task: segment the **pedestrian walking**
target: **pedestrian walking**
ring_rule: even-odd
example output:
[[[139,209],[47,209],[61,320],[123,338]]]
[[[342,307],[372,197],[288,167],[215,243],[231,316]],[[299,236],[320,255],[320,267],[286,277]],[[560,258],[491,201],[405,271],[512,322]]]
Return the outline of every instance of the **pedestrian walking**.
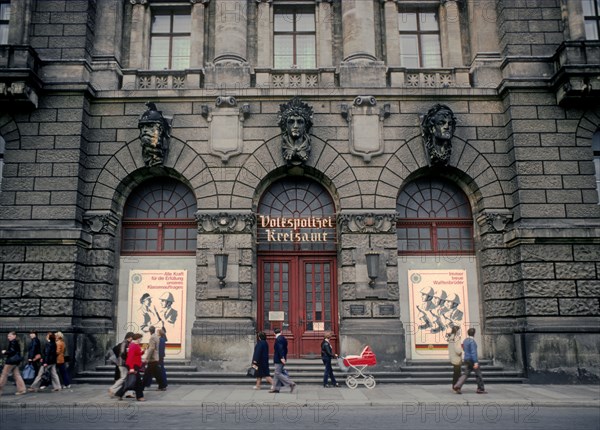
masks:
[[[141,339],[144,335],[137,333],[132,336],[132,340],[129,345],[127,353],[127,358],[125,362],[128,370],[128,375],[126,380],[116,394],[116,395],[121,401],[126,391],[130,389],[134,389],[136,394],[137,401],[145,401],[144,394],[144,385],[140,374],[140,370],[142,366],[142,357],[144,353],[140,345]],[[127,382],[131,377],[134,381],[130,387]]]
[[[452,386],[453,390],[461,374],[461,370],[462,358],[463,350],[460,341],[460,326],[454,326],[451,330],[446,336],[448,343],[448,350],[450,363],[452,364],[453,368]]]
[[[255,346],[252,360],[252,364],[257,367],[256,376],[256,383],[254,387],[255,390],[260,390],[262,379],[265,378],[267,382],[273,387],[273,380],[270,375],[269,362],[269,348],[265,333],[261,331],[257,336],[257,341]]]
[[[41,361],[42,357],[41,352],[41,344],[36,331],[29,331],[30,342],[28,348],[28,354],[27,358],[29,363],[33,366],[36,376],[41,366]]]
[[[46,338],[46,343],[44,347],[44,357],[41,359],[42,365],[36,377],[28,390],[35,392],[40,388],[43,374],[47,371],[50,373],[53,389],[52,391],[60,391],[61,387],[59,378],[56,369],[57,352],[56,339],[54,333],[48,331]]]
[[[274,372],[273,385],[268,393],[279,393],[279,385],[290,385],[290,393],[293,393],[296,385],[286,373],[284,367],[287,361],[288,345],[287,339],[281,333],[280,329],[276,328],[274,331],[276,337],[274,345]]]
[[[159,347],[160,339],[156,332],[154,325],[149,327],[150,338],[144,361],[148,364],[145,369],[143,382],[145,387],[150,386],[153,377],[155,378],[158,384],[158,391],[166,391],[166,385],[163,379],[161,370],[159,364]]]
[[[127,377],[128,373],[128,369],[126,365],[126,362],[129,344],[132,342],[134,334],[133,332],[127,332],[122,342],[121,342],[112,349],[116,357],[116,364],[118,368],[120,377],[116,379],[114,384],[109,388],[108,392],[111,397],[120,390]]]
[[[65,356],[68,356],[67,349],[63,333],[58,330],[55,334],[56,339],[57,355],[57,368],[61,378],[62,378],[62,388],[67,389],[71,388],[71,379],[69,374],[68,367]]]
[[[478,361],[477,348],[477,344],[474,337],[476,331],[475,328],[469,328],[467,332],[468,336],[463,343],[464,353],[465,372],[460,377],[458,381],[453,388],[457,394],[462,394],[461,388],[472,372],[475,372],[476,377],[477,389],[477,394],[488,394],[486,393],[480,367]]]
[[[7,381],[9,375],[12,373],[17,387],[17,391],[14,395],[21,395],[26,393],[26,388],[25,383],[20,373],[19,368],[20,363],[23,361],[23,357],[21,353],[21,349],[16,332],[12,331],[7,334],[8,344],[7,348],[1,351],[5,357],[5,363],[0,378],[0,395],[1,395],[3,388]]]
[[[336,380],[335,376],[334,376],[331,362],[333,358],[337,358],[339,356],[333,353],[332,347],[330,343],[331,333],[326,332],[323,340],[321,344],[321,357],[325,367],[323,379],[323,386],[327,388],[331,387],[329,386],[340,387]],[[328,382],[330,378],[331,382],[330,386]]]

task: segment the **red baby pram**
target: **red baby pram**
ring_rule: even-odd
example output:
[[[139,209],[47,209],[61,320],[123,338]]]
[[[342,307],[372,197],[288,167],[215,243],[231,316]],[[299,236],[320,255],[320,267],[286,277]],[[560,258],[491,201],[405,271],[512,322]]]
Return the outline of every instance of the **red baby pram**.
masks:
[[[364,375],[363,370],[367,367],[376,365],[376,355],[367,344],[360,355],[350,355],[338,358],[338,364],[342,371],[347,372],[351,369],[356,373],[347,376],[346,380],[346,384],[349,388],[354,389],[361,383],[365,385],[369,389],[375,388],[376,383],[375,378],[371,375]]]

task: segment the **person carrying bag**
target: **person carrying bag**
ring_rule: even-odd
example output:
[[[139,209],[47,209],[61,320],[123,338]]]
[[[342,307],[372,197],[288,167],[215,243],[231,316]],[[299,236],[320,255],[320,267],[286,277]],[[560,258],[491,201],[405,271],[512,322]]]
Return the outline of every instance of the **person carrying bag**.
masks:
[[[9,375],[12,373],[17,386],[17,391],[14,395],[21,395],[26,393],[26,388],[25,383],[19,371],[19,365],[23,359],[19,342],[18,343],[16,332],[10,331],[7,336],[9,342],[8,349],[2,350],[2,354],[6,357],[4,366],[0,378],[0,394],[7,381]]]

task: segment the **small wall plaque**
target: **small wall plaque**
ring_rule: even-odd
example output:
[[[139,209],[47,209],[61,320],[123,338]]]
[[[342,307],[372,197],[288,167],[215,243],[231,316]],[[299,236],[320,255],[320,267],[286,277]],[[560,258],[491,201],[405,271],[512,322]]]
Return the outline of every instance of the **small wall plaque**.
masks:
[[[390,315],[394,315],[394,305],[379,305],[379,314],[382,315],[388,316]]]
[[[365,310],[365,306],[363,305],[350,305],[350,311],[351,315],[364,315]]]
[[[284,313],[283,311],[269,311],[269,321],[284,321],[285,318]]]

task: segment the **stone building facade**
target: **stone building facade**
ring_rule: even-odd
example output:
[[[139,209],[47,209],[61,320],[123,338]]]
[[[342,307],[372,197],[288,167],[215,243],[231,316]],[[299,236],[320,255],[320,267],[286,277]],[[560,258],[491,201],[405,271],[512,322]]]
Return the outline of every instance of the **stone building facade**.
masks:
[[[207,368],[242,369],[250,358],[256,330],[285,329],[295,357],[314,357],[324,331],[332,331],[337,351],[355,355],[368,343],[382,364],[397,365],[408,359],[445,359],[443,333],[454,324],[476,328],[482,355],[502,365],[524,370],[531,381],[597,381],[599,377],[600,277],[600,71],[599,12],[594,2],[574,0],[429,1],[129,0],[0,0],[0,159],[2,167],[0,201],[0,331],[61,330],[67,336],[76,367],[81,370],[102,360],[105,350],[130,330],[143,331],[149,322],[167,327],[171,356],[194,361]]]

